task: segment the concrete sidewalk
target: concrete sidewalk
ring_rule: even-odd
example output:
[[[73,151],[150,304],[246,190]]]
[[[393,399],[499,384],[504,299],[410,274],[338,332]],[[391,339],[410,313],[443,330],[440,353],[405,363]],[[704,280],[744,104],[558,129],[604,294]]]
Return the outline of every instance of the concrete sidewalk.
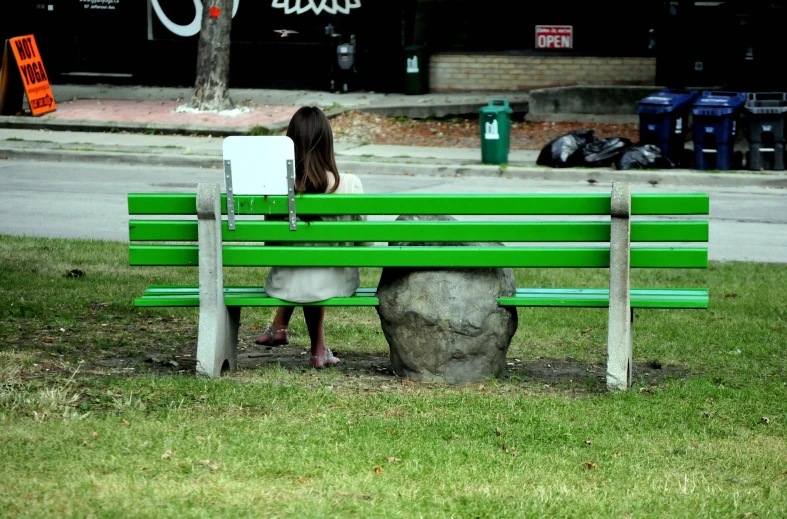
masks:
[[[343,94],[316,91],[284,90],[231,89],[230,94],[237,106],[236,110],[220,113],[194,113],[185,106],[192,94],[192,88],[130,87],[102,85],[57,85],[52,87],[58,110],[40,117],[22,116],[0,116],[0,128],[65,130],[72,131],[118,131],[213,135],[241,135],[254,131],[273,132],[285,128],[292,115],[302,105],[316,105],[324,109],[329,117],[351,110],[359,110],[383,115],[416,118],[441,117],[477,114],[479,109],[494,99],[507,99],[516,114],[527,113],[529,94],[525,92],[497,92],[428,94],[411,96],[400,94],[383,94],[371,92],[354,92]]]
[[[365,174],[452,177],[481,177],[600,182],[625,181],[637,184],[724,186],[754,186],[778,188],[787,188],[787,174],[776,172],[769,174],[755,174],[748,172],[732,172],[716,173],[681,170],[643,170],[621,171],[610,168],[581,168],[555,169],[536,166],[535,162],[539,152],[534,150],[512,151],[509,155],[509,164],[505,166],[487,165],[481,164],[481,151],[477,148],[449,148],[418,146],[367,145],[340,143],[336,145],[337,164],[342,171]],[[119,163],[158,166],[199,167],[217,169],[221,167],[223,137],[212,137],[34,130],[0,129],[0,158],[83,163]]]
[[[35,160],[221,168],[223,136],[245,134],[259,126],[265,132],[281,132],[298,106],[312,104],[322,106],[330,116],[352,109],[412,117],[436,117],[473,114],[492,99],[507,98],[516,111],[527,111],[528,93],[491,93],[431,94],[419,96],[369,93],[336,94],[293,90],[230,90],[235,101],[249,110],[229,114],[195,113],[179,110],[192,93],[189,88],[167,88],[67,85],[53,87],[58,106],[57,112],[40,117],[21,116],[0,118],[0,158]],[[545,180],[626,181],[635,183],[687,185],[787,187],[787,176],[782,172],[755,174],[747,171],[716,173],[681,170],[651,170],[619,171],[609,168],[592,169],[586,168],[555,169],[536,166],[538,150],[510,151],[507,166],[482,165],[480,148],[372,145],[338,143],[336,147],[338,165],[344,171],[391,175],[407,175],[503,177]]]
[[[0,149],[10,152],[17,150],[104,152],[128,154],[146,154],[158,156],[187,157],[203,158],[210,161],[221,160],[223,137],[206,136],[154,135],[122,133],[0,129]],[[340,143],[335,144],[336,156],[361,160],[370,159],[398,162],[416,161],[420,163],[471,164],[481,162],[481,149],[415,146]],[[514,150],[509,153],[509,165],[534,166],[539,152],[532,150]]]

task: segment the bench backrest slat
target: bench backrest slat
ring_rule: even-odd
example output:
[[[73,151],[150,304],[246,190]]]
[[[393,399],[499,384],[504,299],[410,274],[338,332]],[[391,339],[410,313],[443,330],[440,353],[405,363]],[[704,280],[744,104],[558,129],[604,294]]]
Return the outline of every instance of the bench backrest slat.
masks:
[[[429,242],[608,242],[610,238],[610,222],[569,221],[475,222],[378,221],[360,222],[299,222],[297,232],[290,231],[288,222],[238,220],[234,231],[228,231],[227,221],[223,222],[222,240],[229,242]],[[690,221],[632,221],[631,242],[708,242],[708,222],[704,220]],[[198,236],[197,220],[130,220],[129,225],[129,236],[131,241],[196,241]]]
[[[609,268],[609,247],[397,247],[326,247],[248,246],[224,245],[223,250],[223,266],[282,266],[305,267],[309,266],[364,267],[443,267],[450,264],[453,268],[476,267],[517,267],[521,268],[558,267]],[[707,268],[708,258],[706,248],[687,247],[683,248],[631,247],[630,263],[632,268]],[[198,264],[198,247],[194,245],[131,245],[129,252],[130,264],[138,266],[193,266]]]
[[[368,221],[330,221],[298,222],[296,231],[290,231],[288,222],[279,219],[266,221],[258,216],[285,214],[288,209],[287,198],[279,196],[235,196],[238,219],[235,230],[228,231],[226,218],[222,223],[222,257],[224,266],[262,267],[267,266],[429,267],[562,267],[609,268],[610,246],[547,246],[551,242],[610,242],[610,219],[580,221],[582,217],[609,216],[611,195],[602,193],[578,194],[403,194],[315,195],[297,196],[297,214],[343,215],[348,214],[369,215]],[[162,265],[179,266],[198,265],[198,244],[183,245],[170,242],[197,242],[196,194],[131,193],[128,197],[129,213],[133,215],[192,215],[190,220],[131,220],[129,229],[131,265]],[[675,243],[708,242],[708,223],[705,219],[642,221],[632,217],[631,242]],[[708,263],[707,246],[633,247],[630,254],[631,268],[706,268]],[[674,194],[658,193],[632,194],[632,215],[706,215],[709,211],[709,197],[703,193]],[[383,245],[387,242],[447,242],[447,247],[366,247],[298,246],[298,242],[375,242]],[[398,215],[457,215],[458,221],[382,221],[373,217]],[[564,220],[533,221],[525,216],[566,216]],[[488,246],[452,247],[455,242],[485,242]],[[512,243],[534,242],[529,246],[495,246],[496,242]],[[467,221],[460,216],[485,216],[483,220]],[[500,215],[508,217],[506,221],[494,220]],[[226,215],[226,197],[222,194],[222,201]]]
[[[342,195],[338,194],[297,196],[296,201],[298,214],[345,215],[594,215],[608,215],[610,211],[610,194],[598,193],[580,194],[442,194],[437,196],[432,194],[372,194]],[[633,193],[632,198],[632,215],[706,215],[709,211],[709,196],[703,193],[651,194]],[[196,215],[196,194],[182,193],[163,194],[157,193],[130,193],[128,197],[129,215]],[[236,195],[235,199],[237,215],[276,215],[286,214],[288,206],[286,196],[268,196]],[[226,195],[222,195],[222,214],[226,214]]]

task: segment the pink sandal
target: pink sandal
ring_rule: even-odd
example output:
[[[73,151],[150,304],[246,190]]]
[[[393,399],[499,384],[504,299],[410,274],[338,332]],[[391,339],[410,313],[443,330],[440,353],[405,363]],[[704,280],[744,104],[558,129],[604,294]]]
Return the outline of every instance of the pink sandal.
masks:
[[[285,328],[274,331],[273,332],[271,326],[267,326],[263,331],[262,335],[258,336],[254,341],[256,344],[269,346],[289,345],[287,329]]]
[[[326,352],[323,356],[318,356],[312,355],[310,358],[310,363],[313,368],[317,369],[321,369],[328,366],[333,366],[337,365],[341,362],[339,358],[334,356],[331,350],[326,347]]]

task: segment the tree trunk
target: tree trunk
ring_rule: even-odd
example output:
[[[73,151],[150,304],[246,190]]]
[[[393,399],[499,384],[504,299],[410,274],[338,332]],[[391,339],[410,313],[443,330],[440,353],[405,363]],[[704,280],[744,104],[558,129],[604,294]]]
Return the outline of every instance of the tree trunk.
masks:
[[[195,92],[188,106],[202,111],[213,110],[225,110],[233,108],[234,104],[229,95],[230,40],[233,0],[203,0],[203,9],[197,61],[197,75],[195,85]],[[218,8],[218,16],[214,17]]]

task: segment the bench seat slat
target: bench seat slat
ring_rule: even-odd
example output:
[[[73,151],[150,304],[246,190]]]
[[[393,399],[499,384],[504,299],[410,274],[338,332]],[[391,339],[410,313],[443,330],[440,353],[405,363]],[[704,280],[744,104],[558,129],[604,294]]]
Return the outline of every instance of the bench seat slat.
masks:
[[[604,288],[516,288],[517,294],[529,295],[548,294],[554,295],[575,294],[608,294],[608,289]],[[144,290],[143,295],[148,296],[175,295],[199,295],[199,285],[150,285]],[[690,296],[708,296],[708,289],[698,288],[633,288],[632,294],[648,294],[657,296],[675,294]],[[246,286],[229,286],[224,288],[224,294],[229,295],[254,295],[265,296],[264,287]],[[377,289],[373,287],[359,287],[355,293],[359,295],[375,295]]]
[[[148,296],[179,295],[199,295],[199,285],[151,285],[144,290],[143,295]],[[264,287],[260,287],[244,286],[240,287],[234,286],[224,287],[224,295],[248,295],[265,296],[265,292]],[[376,293],[376,288],[372,287],[359,287],[356,291],[356,295],[367,295],[374,296]]]
[[[446,194],[439,197],[429,194],[396,194],[310,195],[296,200],[298,214],[340,215],[344,214],[383,215],[417,214],[430,215],[452,214],[457,215],[608,215],[610,211],[610,195],[602,193],[573,194]],[[706,193],[647,194],[633,193],[632,198],[632,215],[704,215],[709,213],[709,199]],[[196,193],[129,193],[128,198],[129,215],[196,215]],[[287,214],[287,198],[283,196],[264,196],[235,195],[236,214],[247,215]],[[222,214],[226,214],[226,194],[222,194]]]
[[[222,224],[222,240],[229,242],[247,242],[260,241],[283,242],[315,241],[340,242],[348,241],[361,242],[429,241],[436,242],[454,241],[481,242],[608,242],[610,238],[610,221],[602,222],[556,221],[502,222],[497,221],[449,222],[370,221],[366,222],[299,222],[296,233],[290,230],[288,222],[238,220],[234,231],[229,231],[225,220]],[[708,242],[708,220],[690,221],[633,221],[631,227],[631,242]],[[129,241],[198,241],[198,224],[196,220],[130,220],[129,225]]]
[[[244,294],[225,294],[225,304],[229,307],[257,307],[294,306],[379,306],[378,298],[365,293],[356,294],[345,298],[332,298],[316,303],[295,303],[271,297],[266,297],[263,290],[262,295]],[[144,295],[140,298],[135,299],[134,306],[143,307],[199,307],[199,297],[198,292],[194,294],[170,295]]]
[[[223,265],[255,267],[264,266],[284,266],[301,267],[330,265],[340,267],[410,267],[437,268],[450,264],[454,268],[510,267],[527,268],[552,267],[603,268],[609,267],[609,247],[323,247],[235,246],[226,244],[223,248]],[[708,258],[707,247],[631,247],[631,268],[707,268]],[[132,266],[196,266],[198,262],[198,247],[194,245],[130,245],[129,250],[129,261]]]
[[[609,289],[535,288],[518,288],[515,296],[498,298],[500,306],[531,307],[609,307]],[[676,288],[674,289],[631,289],[631,304],[632,308],[671,309],[706,309],[708,305],[708,289]],[[199,288],[193,285],[187,286],[168,286],[154,285],[145,290],[143,297],[135,299],[134,305],[140,307],[199,307]],[[226,287],[224,290],[226,306],[257,306],[261,307],[282,306],[303,306],[303,303],[293,303],[275,298],[267,297],[262,287]],[[365,287],[359,288],[353,296],[346,298],[333,298],[319,303],[320,306],[379,306],[375,288]]]
[[[561,290],[539,289],[533,290],[517,289],[516,297],[498,298],[500,306],[530,307],[609,307],[609,289],[565,289]],[[630,289],[631,308],[672,309],[708,309],[708,291],[703,289]]]

